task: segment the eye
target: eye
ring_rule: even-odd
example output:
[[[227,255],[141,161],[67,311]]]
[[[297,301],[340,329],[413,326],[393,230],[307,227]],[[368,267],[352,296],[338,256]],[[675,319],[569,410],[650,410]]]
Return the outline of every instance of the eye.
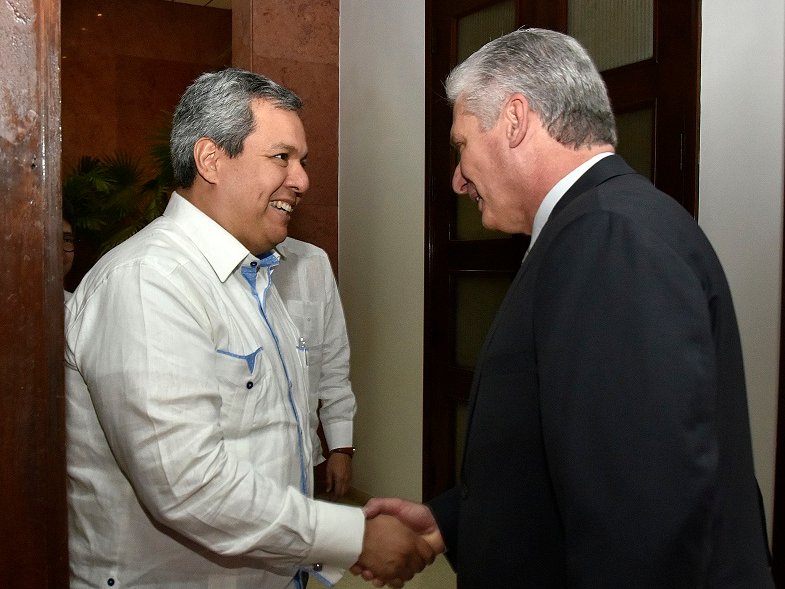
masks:
[[[285,162],[288,162],[289,158],[290,157],[288,153],[280,153],[273,156],[275,158],[277,158]]]

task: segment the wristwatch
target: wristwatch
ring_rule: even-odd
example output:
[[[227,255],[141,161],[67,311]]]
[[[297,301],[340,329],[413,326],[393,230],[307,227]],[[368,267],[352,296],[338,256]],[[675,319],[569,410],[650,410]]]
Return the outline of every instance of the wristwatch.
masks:
[[[341,447],[330,450],[330,453],[339,453],[344,454],[352,458],[355,452],[356,448],[354,447]]]

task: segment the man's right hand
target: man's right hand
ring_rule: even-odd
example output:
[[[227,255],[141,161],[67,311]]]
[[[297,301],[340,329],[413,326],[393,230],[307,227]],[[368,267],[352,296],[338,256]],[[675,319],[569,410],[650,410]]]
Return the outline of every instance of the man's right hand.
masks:
[[[371,567],[366,565],[362,557],[358,561],[351,569],[352,574],[361,575],[379,588],[386,584],[392,587],[400,587],[416,573],[423,569],[425,565],[432,563],[436,555],[444,552],[445,546],[438,526],[429,508],[421,504],[396,498],[386,498],[384,499],[371,499],[363,509],[367,519],[366,526],[366,538],[369,526],[381,518],[386,519],[391,517],[404,524],[419,540],[418,545],[422,547],[421,541],[428,545],[428,550],[418,549],[418,553],[425,562],[419,569],[415,566],[408,570],[413,570],[412,575],[407,577],[403,576],[393,577],[380,575]],[[410,564],[420,564],[414,562]]]
[[[360,574],[377,587],[387,586],[399,588],[434,560],[437,553],[426,539],[407,525],[391,515],[380,514],[366,521],[366,525],[362,551],[357,562],[351,569],[354,574]]]

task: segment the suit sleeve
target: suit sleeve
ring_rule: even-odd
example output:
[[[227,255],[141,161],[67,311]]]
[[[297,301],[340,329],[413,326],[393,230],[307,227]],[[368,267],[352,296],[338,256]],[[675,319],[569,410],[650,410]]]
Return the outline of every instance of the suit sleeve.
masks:
[[[539,371],[543,433],[549,467],[566,538],[568,574],[573,587],[701,587],[709,562],[709,523],[718,501],[716,414],[717,369],[709,306],[699,276],[658,235],[647,232],[626,217],[596,211],[571,222],[548,247],[538,278],[534,302],[534,330]]]
[[[431,510],[436,520],[446,548],[445,556],[454,570],[457,565],[456,559],[458,550],[457,544],[458,532],[458,517],[460,497],[460,489],[458,485],[436,497],[427,504]]]

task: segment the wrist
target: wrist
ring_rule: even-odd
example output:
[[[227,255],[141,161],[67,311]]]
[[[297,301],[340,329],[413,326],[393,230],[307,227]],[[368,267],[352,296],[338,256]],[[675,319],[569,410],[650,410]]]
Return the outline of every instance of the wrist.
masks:
[[[330,450],[330,454],[338,453],[346,455],[352,459],[356,449],[355,447],[339,447]]]

